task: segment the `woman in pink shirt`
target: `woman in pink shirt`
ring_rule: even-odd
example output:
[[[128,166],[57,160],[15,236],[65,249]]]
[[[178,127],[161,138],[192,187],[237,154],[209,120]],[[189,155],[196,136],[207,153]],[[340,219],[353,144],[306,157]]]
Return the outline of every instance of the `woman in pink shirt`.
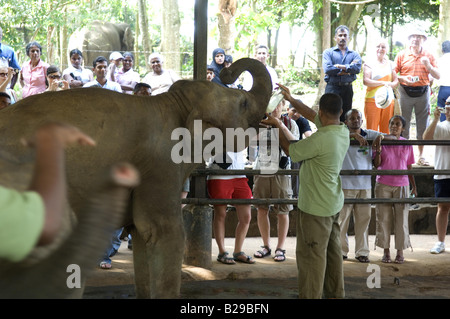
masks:
[[[22,98],[25,98],[29,96],[43,92],[46,90],[46,84],[45,82],[47,69],[49,65],[45,62],[41,60],[42,49],[41,45],[37,42],[30,42],[26,47],[26,53],[30,60],[30,61],[24,63],[21,70],[20,75],[20,83],[22,87]]]
[[[400,203],[396,204],[384,203],[376,205],[376,238],[375,245],[385,250],[382,258],[382,262],[387,263],[391,263],[390,252],[390,244],[391,230],[394,223],[395,247],[397,251],[395,262],[400,264],[404,262],[403,250],[411,246],[409,235],[408,217],[409,215],[409,204]],[[412,145],[381,145],[381,141],[385,138],[391,140],[406,140],[401,136],[405,128],[406,123],[404,118],[399,115],[394,115],[389,122],[389,131],[390,135],[380,135],[374,140],[373,147],[374,164],[375,168],[382,170],[410,170],[415,162]],[[375,198],[408,198],[410,195],[410,184],[411,186],[411,194],[417,196],[416,184],[413,175],[378,175],[376,179],[375,190]]]

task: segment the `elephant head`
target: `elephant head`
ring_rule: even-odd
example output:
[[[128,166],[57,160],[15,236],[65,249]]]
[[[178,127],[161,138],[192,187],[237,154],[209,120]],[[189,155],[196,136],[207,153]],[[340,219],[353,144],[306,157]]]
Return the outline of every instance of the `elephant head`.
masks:
[[[258,129],[260,122],[264,116],[272,91],[272,84],[270,76],[266,68],[262,63],[255,59],[246,58],[235,61],[229,68],[223,68],[220,74],[220,78],[224,84],[230,84],[235,82],[242,72],[247,71],[254,77],[253,85],[250,91],[227,88],[208,81],[178,81],[173,84],[169,91],[182,95],[183,103],[189,108],[190,112],[186,120],[185,126],[194,134],[194,124],[196,120],[201,120],[203,133],[207,128],[217,128],[224,133],[231,128],[241,128],[245,130],[249,128],[253,128]],[[201,91],[205,93],[200,97],[197,93]],[[230,150],[227,151],[238,151],[239,149]],[[233,145],[238,145],[235,141]]]
[[[13,263],[0,261],[0,298],[68,298],[81,297],[83,292],[83,284],[86,277],[93,268],[107,245],[113,231],[120,226],[123,220],[130,188],[139,185],[139,176],[136,170],[128,164],[117,164],[110,171],[98,192],[92,195],[86,207],[79,216],[78,224],[71,235],[67,239],[57,250],[44,259],[30,265],[26,262]]]

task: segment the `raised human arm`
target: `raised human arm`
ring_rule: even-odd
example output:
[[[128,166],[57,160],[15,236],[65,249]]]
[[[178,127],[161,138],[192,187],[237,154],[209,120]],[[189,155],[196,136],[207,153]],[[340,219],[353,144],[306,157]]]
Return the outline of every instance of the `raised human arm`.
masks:
[[[298,100],[293,97],[292,96],[289,89],[283,85],[279,84],[278,84],[281,89],[282,89],[282,93],[284,97],[300,114],[308,120],[312,122],[314,122],[315,118],[317,114],[314,110],[306,105],[302,102]]]
[[[434,116],[433,120],[427,128],[423,134],[423,139],[426,140],[432,140],[434,139],[434,135],[438,122],[439,124],[440,118],[440,112],[438,108],[436,107],[434,111]]]

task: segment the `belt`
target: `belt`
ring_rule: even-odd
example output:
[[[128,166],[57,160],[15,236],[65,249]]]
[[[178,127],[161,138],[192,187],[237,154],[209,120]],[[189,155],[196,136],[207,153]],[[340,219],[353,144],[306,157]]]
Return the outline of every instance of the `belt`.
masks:
[[[352,82],[328,82],[328,84],[339,86],[348,86],[352,85]]]

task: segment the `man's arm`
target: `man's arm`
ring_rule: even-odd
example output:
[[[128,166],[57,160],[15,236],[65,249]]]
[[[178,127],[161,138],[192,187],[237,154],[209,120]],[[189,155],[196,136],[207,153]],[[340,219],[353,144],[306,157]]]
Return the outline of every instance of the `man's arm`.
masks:
[[[278,84],[281,89],[282,89],[282,93],[284,97],[300,114],[308,120],[312,122],[314,122],[315,118],[317,114],[314,110],[309,107],[302,102],[296,99],[290,94],[290,90],[286,87],[284,85]]]
[[[358,53],[354,51],[353,52],[353,59],[351,63],[347,65],[346,66],[346,72],[350,74],[359,74],[361,70],[362,64],[362,60]]]
[[[62,221],[62,213],[66,200],[66,185],[64,155],[64,150],[67,145],[75,143],[83,145],[96,145],[93,140],[73,126],[51,123],[43,126],[38,129],[32,141],[27,143],[36,148],[36,161],[32,180],[29,189],[38,193],[43,200],[45,208],[45,215],[44,226],[38,241],[38,245],[45,245],[51,243],[57,235],[60,229]]]
[[[432,140],[434,139],[434,135],[438,122],[439,124],[440,116],[440,112],[438,108],[436,107],[433,115],[434,115],[433,121],[432,121],[423,134],[423,139],[426,140]]]
[[[281,120],[272,116],[268,114],[267,113],[267,118],[261,121],[262,124],[268,125],[279,129],[279,142],[280,146],[287,156],[289,156],[289,149],[290,141],[295,139],[295,138],[290,131],[284,124]]]
[[[330,76],[337,76],[338,72],[339,73],[343,71],[341,69],[336,67],[332,60],[332,56],[333,52],[330,50],[325,50],[323,53],[322,63],[324,71],[324,73],[329,75]]]

